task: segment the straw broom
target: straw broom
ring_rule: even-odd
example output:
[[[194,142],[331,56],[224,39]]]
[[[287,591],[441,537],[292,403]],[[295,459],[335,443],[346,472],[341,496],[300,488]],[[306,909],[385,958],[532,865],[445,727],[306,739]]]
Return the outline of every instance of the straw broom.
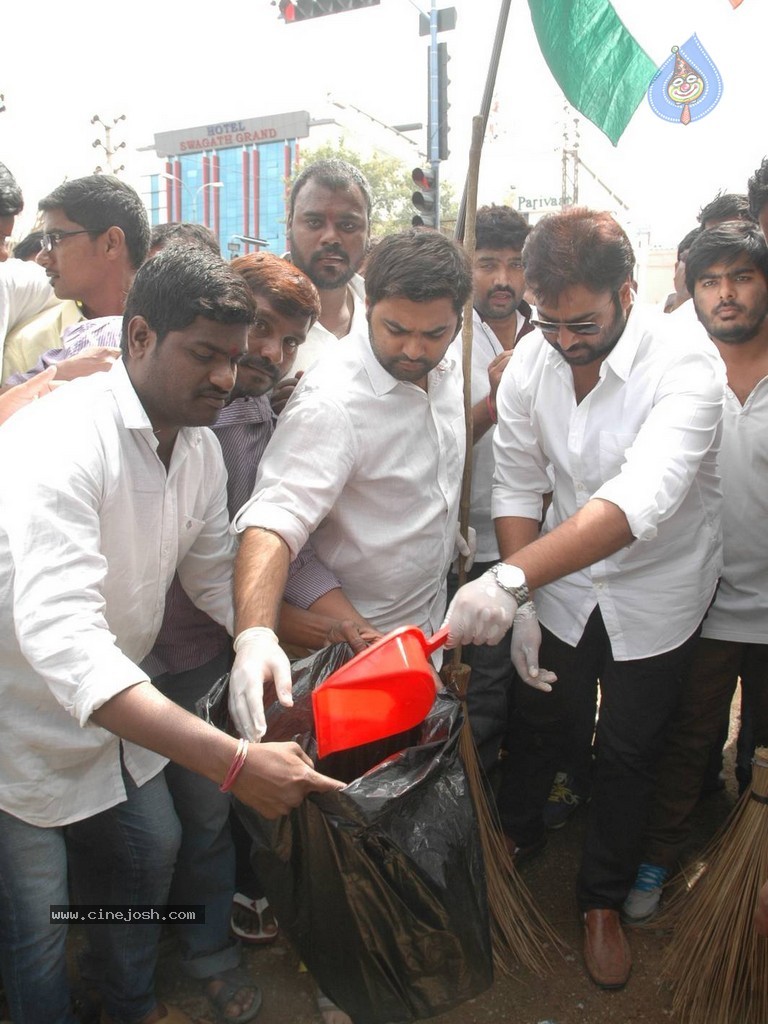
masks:
[[[466,705],[470,667],[461,662],[461,647],[456,647],[451,664],[445,665],[441,673],[444,682],[462,700],[464,719],[459,740],[459,747],[476,813],[484,860],[490,916],[494,967],[506,975],[512,974],[516,961],[541,977],[548,971],[548,948],[563,952],[563,945],[536,905],[507,851],[479,762]],[[464,374],[464,399],[467,445],[460,501],[460,530],[466,538],[469,520],[472,464],[471,357],[473,334],[473,304],[471,296],[463,310],[462,359]],[[484,131],[484,118],[478,115],[473,119],[467,188],[465,248],[471,259],[475,246],[475,220],[479,167]],[[459,558],[459,586],[467,580],[464,560]]]
[[[768,1020],[768,940],[759,936],[752,925],[760,889],[768,878],[768,748],[758,748],[755,753],[752,782],[703,857],[706,867],[683,904],[669,949],[669,954],[663,976],[674,985],[673,1010],[685,1024],[766,1024]]]

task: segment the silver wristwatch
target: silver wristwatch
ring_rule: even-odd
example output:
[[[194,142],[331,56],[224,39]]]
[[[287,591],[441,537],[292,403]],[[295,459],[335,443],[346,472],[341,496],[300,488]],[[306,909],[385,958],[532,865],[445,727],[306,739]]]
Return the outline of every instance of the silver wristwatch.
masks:
[[[491,567],[489,571],[494,576],[499,587],[512,596],[516,603],[518,608],[529,600],[529,589],[523,572],[519,567],[503,562],[499,562]]]

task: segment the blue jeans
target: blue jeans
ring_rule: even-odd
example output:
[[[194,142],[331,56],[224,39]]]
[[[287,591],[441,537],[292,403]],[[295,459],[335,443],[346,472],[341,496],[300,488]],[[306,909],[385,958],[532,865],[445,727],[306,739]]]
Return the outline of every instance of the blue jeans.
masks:
[[[124,771],[127,800],[97,815],[65,827],[38,828],[0,810],[0,963],[13,1024],[76,1024],[71,1009],[66,963],[67,923],[50,921],[50,905],[70,903],[66,873],[71,872],[74,902],[94,904],[165,904],[180,839],[180,830],[162,772],[139,788]],[[138,1021],[155,1007],[154,980],[161,921],[101,922],[85,922],[89,951],[83,973],[92,978],[102,992],[104,1011],[119,1024]]]
[[[182,829],[181,844],[172,883],[169,902],[173,904],[205,904],[205,923],[179,922],[174,927],[181,948],[182,968],[190,976],[202,979],[239,965],[241,957],[240,943],[231,936],[230,925],[235,882],[235,852],[229,822],[230,800],[212,781],[175,764],[169,764],[165,770],[165,776]],[[229,653],[229,649],[197,669],[159,676],[153,684],[171,700],[194,713],[195,704],[229,668]]]

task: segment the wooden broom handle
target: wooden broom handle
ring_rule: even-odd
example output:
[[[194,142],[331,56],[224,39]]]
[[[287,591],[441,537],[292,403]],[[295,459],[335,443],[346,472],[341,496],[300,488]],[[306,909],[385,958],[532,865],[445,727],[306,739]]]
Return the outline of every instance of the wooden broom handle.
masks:
[[[471,368],[473,333],[473,298],[471,294],[464,308],[462,332],[462,361],[464,380],[464,403],[466,438],[466,451],[463,471],[459,513],[459,526],[462,534],[466,539],[469,523],[471,494],[473,439],[471,387]],[[478,115],[473,118],[467,182],[467,196],[464,247],[471,262],[475,249],[475,229],[479,170],[484,132],[484,118]],[[459,586],[463,585],[466,580],[465,560],[459,556]],[[457,646],[453,653],[453,665],[461,663],[461,647]]]

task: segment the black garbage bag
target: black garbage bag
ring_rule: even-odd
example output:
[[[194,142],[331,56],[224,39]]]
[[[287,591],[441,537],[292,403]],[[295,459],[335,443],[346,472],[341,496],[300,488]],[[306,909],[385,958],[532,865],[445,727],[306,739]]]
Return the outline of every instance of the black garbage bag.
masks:
[[[484,871],[474,807],[457,745],[462,719],[460,703],[450,694],[439,694],[425,722],[412,731],[317,761],[310,699],[311,690],[352,655],[347,645],[335,645],[293,665],[294,708],[286,709],[275,702],[267,709],[267,740],[296,740],[325,773],[350,782],[342,791],[312,795],[288,816],[269,822],[252,809],[236,801],[237,813],[253,840],[252,862],[278,920],[322,991],[359,1024],[399,1024],[443,1013],[486,990],[492,982],[492,956]],[[202,713],[220,727],[226,727],[226,677],[214,688]]]

